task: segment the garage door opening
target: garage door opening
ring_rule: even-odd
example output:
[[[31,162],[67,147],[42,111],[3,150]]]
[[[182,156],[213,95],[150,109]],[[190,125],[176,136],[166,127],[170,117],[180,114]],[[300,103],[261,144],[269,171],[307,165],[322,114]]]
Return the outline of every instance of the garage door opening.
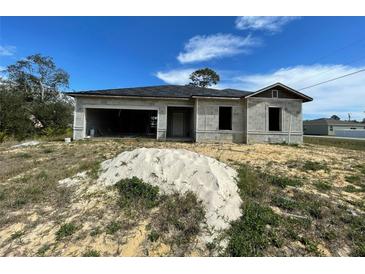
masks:
[[[156,138],[157,134],[157,110],[142,110],[120,109],[86,109],[86,135],[93,137],[143,137]]]

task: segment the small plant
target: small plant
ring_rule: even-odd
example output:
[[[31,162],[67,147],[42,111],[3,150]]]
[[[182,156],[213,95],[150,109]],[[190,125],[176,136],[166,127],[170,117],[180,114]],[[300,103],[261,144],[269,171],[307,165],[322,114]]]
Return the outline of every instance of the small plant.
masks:
[[[113,221],[107,225],[106,229],[106,233],[109,234],[114,234],[122,228],[120,227],[122,227],[120,223],[115,221]]]
[[[46,252],[50,249],[50,245],[44,244],[46,245],[44,245],[38,250],[36,255],[42,257],[44,256]]]
[[[73,223],[66,223],[65,225],[64,223],[56,233],[56,240],[58,241],[62,239],[72,235],[77,230],[77,226]]]
[[[321,181],[318,181],[314,183],[314,185],[318,190],[322,191],[326,191],[331,190],[332,187],[331,186],[329,183]]]
[[[312,241],[306,238],[302,237],[300,240],[300,241],[305,247],[308,252],[313,253],[317,256],[320,256],[321,254],[318,249],[316,244]]]
[[[354,193],[361,192],[365,192],[365,188],[358,188],[352,185],[348,185],[342,188],[345,192]]]
[[[86,257],[100,257],[100,252],[92,249],[90,250],[89,250],[82,254],[84,255],[81,256]]]
[[[97,179],[99,174],[100,168],[100,162],[98,161],[85,161],[87,162],[82,162],[79,168],[80,171],[87,171],[88,176],[93,179]]]
[[[19,238],[24,235],[24,231],[18,231],[11,234],[11,239],[13,240]]]
[[[305,162],[302,168],[302,170],[307,171],[314,171],[323,170],[328,171],[329,169],[327,163],[323,162],[323,163],[315,161],[310,161],[310,160]]]
[[[293,200],[288,198],[286,198],[279,196],[274,196],[272,200],[272,202],[274,205],[287,210],[291,211],[297,208],[298,207],[297,203]]]
[[[357,175],[350,175],[352,176],[347,176],[346,175],[345,180],[350,183],[355,183],[355,184],[360,182],[361,181],[361,177]]]
[[[120,196],[119,203],[122,208],[134,208],[139,207],[140,209],[147,208],[151,208],[155,207],[158,203],[159,197],[159,191],[158,187],[148,184],[136,177],[132,177],[134,178],[123,179],[115,185],[118,190]]]
[[[271,176],[269,179],[270,182],[274,185],[284,188],[288,186],[297,187],[299,187],[303,185],[303,182],[299,179],[295,178],[281,177],[275,176]]]
[[[102,232],[99,227],[97,227],[93,229],[90,231],[90,236],[92,236],[93,237],[98,235],[102,233]]]
[[[149,233],[148,238],[148,240],[152,242],[156,242],[160,237],[160,235],[157,231],[153,230]]]

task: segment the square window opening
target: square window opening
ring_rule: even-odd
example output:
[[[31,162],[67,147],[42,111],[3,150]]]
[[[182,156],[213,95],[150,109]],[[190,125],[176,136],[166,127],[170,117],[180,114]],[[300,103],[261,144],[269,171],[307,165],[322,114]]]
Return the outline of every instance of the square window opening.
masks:
[[[275,107],[270,107],[269,110],[269,131],[281,131],[281,108]]]
[[[278,90],[272,90],[272,98],[278,98]]]
[[[219,107],[219,130],[232,130],[232,107]]]

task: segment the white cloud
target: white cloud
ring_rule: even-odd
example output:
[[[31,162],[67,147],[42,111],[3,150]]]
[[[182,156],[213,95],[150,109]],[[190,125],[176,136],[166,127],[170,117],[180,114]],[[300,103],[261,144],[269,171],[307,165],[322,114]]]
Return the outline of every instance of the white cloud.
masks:
[[[303,108],[304,118],[312,118],[329,117],[334,114],[338,115],[343,119],[347,119],[347,114],[351,113],[353,119],[362,120],[365,116],[365,72],[341,79],[301,91],[314,99],[312,102],[304,103]],[[279,82],[298,90],[302,88],[365,68],[365,66],[356,67],[340,65],[315,65],[305,66],[300,65],[296,66],[283,68],[267,73],[255,74],[249,74],[237,76],[237,72],[223,73],[218,71],[221,77],[221,82],[213,88],[219,89],[230,88],[251,91],[255,91],[271,84]],[[179,69],[163,72],[157,72],[156,76],[165,82],[171,84],[187,84],[189,81],[189,75],[196,69],[190,68],[188,69]]]
[[[251,30],[264,30],[274,32],[280,31],[284,25],[288,23],[293,20],[297,19],[299,17],[294,17],[288,16],[290,17],[276,16],[243,16],[237,18],[235,24],[237,29],[244,30],[248,29]]]
[[[230,34],[215,34],[211,35],[200,35],[192,37],[184,46],[184,52],[180,52],[177,58],[181,63],[190,63],[209,60],[221,57],[230,56],[235,55],[241,53],[248,53],[253,46],[257,46],[259,43],[258,39],[254,38],[249,35],[245,37],[237,36]]]
[[[364,118],[365,104],[365,73],[361,73],[341,79],[301,91],[314,99],[313,102],[305,103],[303,107],[304,114],[307,118],[322,117],[328,117],[334,114],[339,115],[342,119],[346,119],[348,113],[351,113],[353,118],[361,120]],[[340,65],[314,65],[310,66],[297,66],[280,69],[270,73],[262,74],[245,75],[228,80],[224,85],[246,90],[257,90],[273,83],[279,82],[299,90],[304,87],[356,71],[365,67],[355,67]]]
[[[15,46],[4,46],[0,45],[0,56],[11,56],[15,54],[16,48]]]
[[[160,71],[155,74],[156,77],[160,79],[166,83],[176,85],[184,85],[189,83],[190,81],[189,77],[192,72],[196,70],[197,69],[191,68],[187,69],[179,69],[167,71],[163,72],[164,71]]]

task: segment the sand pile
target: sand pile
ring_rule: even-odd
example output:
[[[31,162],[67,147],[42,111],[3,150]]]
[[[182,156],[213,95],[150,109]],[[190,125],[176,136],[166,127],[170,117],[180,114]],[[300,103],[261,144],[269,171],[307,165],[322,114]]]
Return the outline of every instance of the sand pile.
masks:
[[[131,151],[127,151],[120,154],[114,158],[103,162],[101,165],[101,173],[97,182],[107,185],[112,185],[122,179],[135,176],[153,185],[158,186],[163,193],[169,194],[175,192],[184,193],[187,191],[193,191],[203,203],[206,209],[206,217],[208,226],[214,230],[224,229],[229,226],[229,222],[240,217],[241,213],[240,210],[241,200],[238,194],[238,190],[235,179],[237,175],[236,171],[225,164],[218,161],[212,158],[205,156],[183,149],[171,149],[142,148]]]

